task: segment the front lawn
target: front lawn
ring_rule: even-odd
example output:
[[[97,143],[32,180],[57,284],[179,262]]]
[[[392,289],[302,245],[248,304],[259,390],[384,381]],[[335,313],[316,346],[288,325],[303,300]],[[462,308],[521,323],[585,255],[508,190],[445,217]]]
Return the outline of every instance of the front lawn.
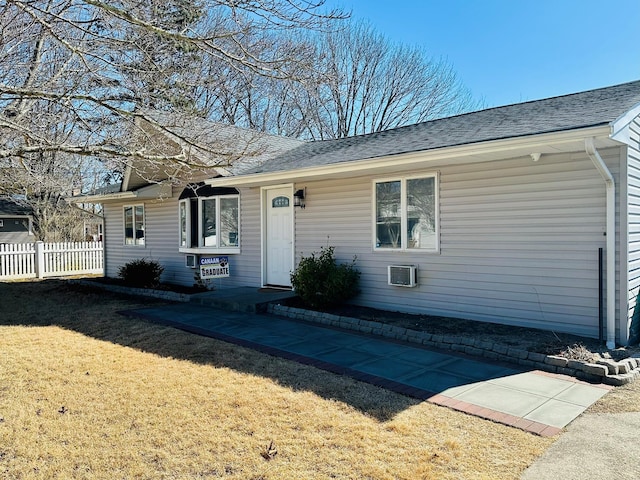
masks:
[[[514,479],[554,441],[410,398],[347,378],[215,340],[118,315],[116,311],[141,306],[143,302],[55,280],[27,283],[0,283],[0,477],[8,479],[318,479]]]

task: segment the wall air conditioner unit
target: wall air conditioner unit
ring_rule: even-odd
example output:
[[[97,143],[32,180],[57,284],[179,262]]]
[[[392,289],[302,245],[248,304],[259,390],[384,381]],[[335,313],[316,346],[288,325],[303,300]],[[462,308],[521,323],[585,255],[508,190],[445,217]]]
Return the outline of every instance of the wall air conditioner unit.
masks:
[[[197,266],[198,261],[197,260],[197,256],[192,254],[190,254],[185,256],[185,266],[189,268],[195,269]]]
[[[388,283],[389,285],[405,287],[417,287],[417,267],[413,265],[390,265],[388,268]]]

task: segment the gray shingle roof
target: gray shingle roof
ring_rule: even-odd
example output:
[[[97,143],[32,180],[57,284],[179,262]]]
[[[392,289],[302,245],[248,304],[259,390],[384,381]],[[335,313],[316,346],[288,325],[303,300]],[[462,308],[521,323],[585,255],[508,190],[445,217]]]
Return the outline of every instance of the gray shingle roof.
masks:
[[[31,215],[32,213],[31,209],[25,206],[20,205],[12,200],[5,198],[0,198],[0,216],[20,216]]]
[[[266,173],[318,166],[420,151],[471,144],[481,142],[571,130],[595,126],[607,125],[640,103],[640,81],[628,83],[584,92],[488,109],[366,135],[333,140],[309,142],[273,159],[254,169],[242,173]]]
[[[301,145],[303,141],[297,139],[268,134],[236,126],[205,120],[201,118],[156,111],[146,111],[145,113],[169,131],[189,139],[209,150],[200,152],[202,162],[213,165],[225,165],[228,158],[233,158],[232,164],[225,168],[231,175],[239,175],[249,170],[257,169],[265,162],[276,156]]]

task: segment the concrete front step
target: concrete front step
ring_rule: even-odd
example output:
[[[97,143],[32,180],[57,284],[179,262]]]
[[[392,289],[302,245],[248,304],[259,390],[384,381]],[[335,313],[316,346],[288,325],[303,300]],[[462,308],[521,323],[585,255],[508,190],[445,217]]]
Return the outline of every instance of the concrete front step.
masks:
[[[248,313],[262,313],[267,311],[268,304],[286,299],[296,295],[290,290],[281,290],[264,288],[248,287],[236,287],[234,288],[222,289],[191,295],[190,302],[200,305],[209,306],[223,310]]]

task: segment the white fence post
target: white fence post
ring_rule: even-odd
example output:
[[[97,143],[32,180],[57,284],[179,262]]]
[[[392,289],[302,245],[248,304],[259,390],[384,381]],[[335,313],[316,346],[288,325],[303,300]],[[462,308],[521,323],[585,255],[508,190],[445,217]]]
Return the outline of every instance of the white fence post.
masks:
[[[0,279],[41,278],[56,276],[87,274],[103,274],[104,247],[102,242],[58,243],[46,243],[40,242],[25,244],[12,244],[0,245]]]
[[[42,279],[40,278],[44,278],[45,270],[44,242],[38,240],[35,244],[35,263],[36,277]]]

